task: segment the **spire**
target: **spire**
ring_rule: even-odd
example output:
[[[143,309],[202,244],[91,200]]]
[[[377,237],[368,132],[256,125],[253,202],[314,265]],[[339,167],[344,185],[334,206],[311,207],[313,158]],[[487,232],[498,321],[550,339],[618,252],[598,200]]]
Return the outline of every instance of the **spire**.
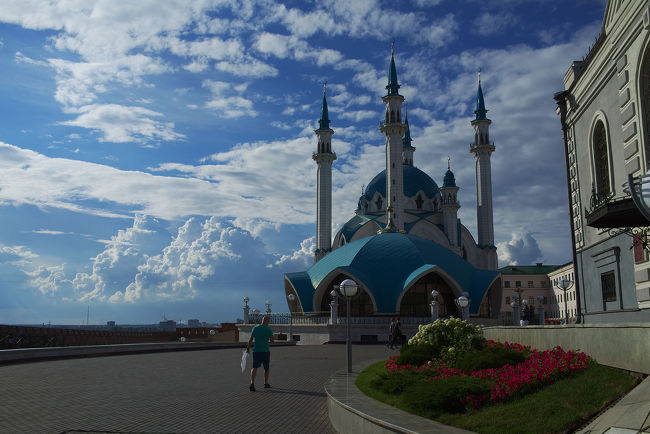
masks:
[[[400,86],[398,83],[395,63],[394,58],[394,46],[395,42],[394,39],[391,48],[391,58],[389,74],[388,83],[386,87],[388,91],[388,95],[399,95],[398,90]]]
[[[480,76],[481,70],[479,67],[478,78],[478,87],[476,103],[476,108],[474,112],[476,115],[476,120],[483,120],[487,119],[486,116],[487,111],[485,107],[484,99],[481,86],[481,81]]]
[[[453,173],[450,169],[450,157],[448,157],[448,169],[444,177],[443,182],[443,188],[452,187],[456,187],[455,178],[454,174]]]
[[[406,103],[405,108],[405,121],[406,129],[403,136],[402,140],[403,144],[403,147],[406,148],[412,147],[411,143],[412,141],[410,134],[410,129],[409,127],[407,109],[408,103]]]
[[[326,87],[327,81],[325,81],[323,91],[323,97],[322,106],[321,117],[319,121],[319,129],[322,130],[327,130],[331,128],[329,126],[330,122],[328,115],[328,110],[326,98]]]

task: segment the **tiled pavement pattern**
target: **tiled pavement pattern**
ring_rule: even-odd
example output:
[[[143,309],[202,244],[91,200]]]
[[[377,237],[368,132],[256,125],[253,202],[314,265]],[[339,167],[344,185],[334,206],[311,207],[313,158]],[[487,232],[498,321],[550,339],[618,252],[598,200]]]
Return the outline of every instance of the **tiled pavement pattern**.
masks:
[[[324,384],[333,372],[346,366],[345,345],[273,347],[271,353],[270,389],[263,389],[262,369],[258,372],[256,393],[248,391],[248,369],[243,375],[239,366],[242,349],[231,349],[145,354],[49,361],[0,366],[0,433],[71,433],[84,432],[199,433],[247,433],[270,432],[295,433],[330,433],[334,431],[329,422]],[[382,346],[353,346],[353,361],[383,359],[393,352]]]

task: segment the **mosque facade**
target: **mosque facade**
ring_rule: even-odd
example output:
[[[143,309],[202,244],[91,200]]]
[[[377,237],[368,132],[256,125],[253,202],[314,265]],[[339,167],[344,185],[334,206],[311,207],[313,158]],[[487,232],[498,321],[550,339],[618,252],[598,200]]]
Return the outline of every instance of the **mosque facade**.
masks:
[[[379,128],[385,137],[386,167],[369,182],[359,198],[355,214],[332,236],[332,165],[337,158],[331,144],[332,135],[325,91],[323,95],[321,116],[316,134],[318,147],[312,156],[317,165],[317,228],[314,264],[306,271],[285,274],[285,293],[296,295],[290,311],[304,313],[329,311],[332,288],[349,278],[359,283],[359,295],[352,301],[351,316],[391,315],[410,316],[428,316],[432,289],[438,291],[439,316],[456,315],[455,299],[464,294],[470,299],[470,315],[487,318],[498,317],[501,297],[496,249],[494,242],[490,159],[495,147],[489,136],[490,119],[488,119],[479,75],[475,117],[471,122],[474,139],[468,150],[475,156],[476,171],[477,221],[478,241],[458,218],[459,190],[449,163],[441,187],[427,174],[414,165],[415,148],[412,143],[407,113],[402,108],[405,99],[400,93],[394,56],[392,52],[385,97],[385,112]],[[344,312],[346,306],[342,303],[339,310]]]

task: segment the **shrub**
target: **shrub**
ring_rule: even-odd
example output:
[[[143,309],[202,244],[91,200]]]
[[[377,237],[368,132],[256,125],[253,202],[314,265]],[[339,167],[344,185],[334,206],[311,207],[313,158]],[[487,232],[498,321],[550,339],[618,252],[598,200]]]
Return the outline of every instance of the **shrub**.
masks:
[[[408,343],[400,348],[400,354],[396,361],[397,364],[402,365],[410,364],[416,366],[424,364],[438,357],[439,355],[439,348],[426,344],[418,344],[410,345]]]
[[[516,365],[526,360],[526,356],[522,352],[502,346],[486,346],[481,350],[473,349],[459,355],[456,360],[454,366],[456,368],[468,372],[476,371],[482,369],[500,368],[505,365]]]
[[[444,320],[437,319],[434,323],[419,326],[418,333],[407,342],[411,346],[427,345],[433,348],[433,353],[439,357],[448,360],[453,360],[460,354],[471,348],[481,348],[484,344],[484,340],[482,336],[482,330],[468,322],[457,318],[452,318]]]
[[[457,376],[446,379],[436,379],[429,381],[415,383],[408,388],[402,396],[405,404],[419,413],[422,412],[434,417],[441,412],[450,413],[464,412],[469,402],[468,397],[481,396],[489,396],[490,390],[490,384],[477,378],[462,376]]]

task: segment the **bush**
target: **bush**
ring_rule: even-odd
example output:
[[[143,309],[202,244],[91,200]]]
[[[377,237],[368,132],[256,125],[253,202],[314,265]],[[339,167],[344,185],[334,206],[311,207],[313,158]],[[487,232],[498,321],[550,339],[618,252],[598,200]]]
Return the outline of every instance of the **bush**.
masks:
[[[452,318],[444,320],[437,319],[434,323],[419,326],[418,333],[407,342],[411,346],[427,345],[433,348],[433,353],[438,357],[449,360],[453,360],[460,354],[471,348],[481,348],[485,341],[482,335],[482,330],[468,322],[457,318]]]
[[[469,373],[470,372],[482,369],[500,368],[505,365],[516,365],[526,360],[526,355],[516,350],[501,346],[486,346],[481,350],[473,349],[459,355],[455,362],[454,367]]]
[[[421,380],[421,377],[414,373],[410,372],[405,372],[401,374],[393,375],[383,372],[371,381],[370,385],[383,393],[391,395],[398,395],[403,393],[409,389],[415,384]]]
[[[456,413],[465,411],[467,403],[467,398],[469,395],[476,396],[489,396],[490,390],[490,384],[477,378],[462,376],[458,376],[445,379],[439,379],[428,382],[421,381],[413,384],[405,392],[402,396],[405,404],[414,410],[419,414],[427,414],[431,417],[435,417],[442,412],[449,413]]]
[[[409,345],[408,343],[400,348],[400,354],[396,361],[397,365],[403,365],[410,364],[415,366],[419,366],[428,362],[439,356],[439,348],[437,348],[427,344],[421,344]]]

